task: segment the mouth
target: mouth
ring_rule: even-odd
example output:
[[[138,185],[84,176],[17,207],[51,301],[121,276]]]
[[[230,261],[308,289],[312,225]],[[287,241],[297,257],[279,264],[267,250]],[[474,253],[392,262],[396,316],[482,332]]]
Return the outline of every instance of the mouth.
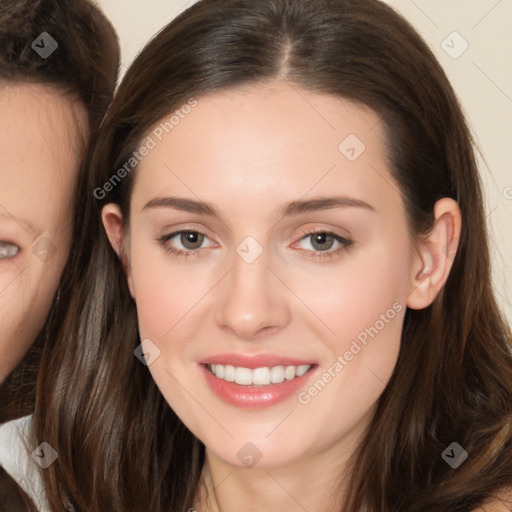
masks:
[[[214,362],[202,363],[198,364],[206,384],[216,397],[234,407],[244,409],[262,409],[297,397],[298,393],[307,386],[317,373],[318,364],[314,363],[304,364],[276,364],[263,366],[253,360],[245,366],[238,366]],[[304,361],[293,360],[297,362],[304,363]]]

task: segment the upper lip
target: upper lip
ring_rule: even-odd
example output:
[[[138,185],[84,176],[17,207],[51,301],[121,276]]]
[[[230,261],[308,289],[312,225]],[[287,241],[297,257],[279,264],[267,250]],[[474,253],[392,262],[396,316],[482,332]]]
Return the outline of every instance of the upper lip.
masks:
[[[209,357],[198,362],[205,365],[212,364],[231,365],[237,367],[243,367],[252,369],[264,367],[283,366],[292,366],[313,365],[313,362],[299,359],[269,354],[246,355],[231,353],[226,353]]]

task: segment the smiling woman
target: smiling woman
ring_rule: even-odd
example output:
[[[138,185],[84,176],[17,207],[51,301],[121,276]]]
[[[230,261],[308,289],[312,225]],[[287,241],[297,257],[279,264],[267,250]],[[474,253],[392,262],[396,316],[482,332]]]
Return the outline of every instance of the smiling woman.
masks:
[[[512,360],[509,328],[501,317],[491,289],[485,215],[470,134],[453,90],[428,47],[402,18],[378,0],[206,0],[197,2],[164,29],[143,50],[125,76],[96,141],[81,187],[79,212],[84,221],[68,273],[59,310],[63,321],[51,324],[56,344],[45,353],[34,422],[35,446],[45,440],[59,456],[42,474],[51,509],[142,511],[254,511],[435,512],[470,511],[507,496],[505,490],[512,482]],[[135,155],[155,130],[193,97],[198,104],[110,190],[94,193]]]

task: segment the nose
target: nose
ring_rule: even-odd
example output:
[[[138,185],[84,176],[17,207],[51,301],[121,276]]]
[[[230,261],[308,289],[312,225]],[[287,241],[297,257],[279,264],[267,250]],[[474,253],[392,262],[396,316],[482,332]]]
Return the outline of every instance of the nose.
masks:
[[[265,252],[256,261],[249,263],[235,254],[233,268],[223,282],[219,291],[220,295],[216,307],[216,321],[218,326],[232,335],[245,341],[255,341],[272,334],[276,333],[288,325],[291,317],[289,306],[286,299],[286,291],[283,283],[276,278],[274,271],[269,268]]]

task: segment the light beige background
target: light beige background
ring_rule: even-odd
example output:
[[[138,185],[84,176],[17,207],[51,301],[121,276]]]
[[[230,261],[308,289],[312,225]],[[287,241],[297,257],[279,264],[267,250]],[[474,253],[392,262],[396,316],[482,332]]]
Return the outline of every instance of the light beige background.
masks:
[[[512,30],[512,0],[388,0],[387,3],[395,8],[409,20],[426,40],[443,66],[460,98],[476,139],[481,154],[480,169],[486,192],[486,203],[493,253],[493,279],[500,305],[512,324],[512,168]],[[99,0],[99,4],[112,21],[120,36],[122,47],[123,72],[147,41],[179,13],[195,1],[177,0]]]

